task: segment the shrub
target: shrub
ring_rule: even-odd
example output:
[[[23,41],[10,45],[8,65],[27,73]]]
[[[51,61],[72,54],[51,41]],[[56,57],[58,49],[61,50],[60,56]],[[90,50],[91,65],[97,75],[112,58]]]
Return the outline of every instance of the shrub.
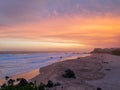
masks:
[[[50,88],[58,86],[62,85],[58,82],[56,83],[53,83],[50,79],[45,87]]]
[[[37,86],[36,84],[36,80],[34,83],[32,82],[27,83],[29,82],[25,79],[23,78],[17,78],[16,81],[18,82],[20,82],[16,85],[14,84],[15,80],[11,79],[7,80],[7,84],[3,84],[0,88],[0,90],[46,90],[46,88],[50,88],[55,87],[61,85],[60,83],[55,83],[55,84],[50,80],[49,80],[47,85],[46,85],[42,83],[39,83],[41,84]],[[6,77],[5,76],[5,78],[6,78]]]
[[[54,84],[55,87],[58,86],[62,85],[61,84],[57,82],[57,83]]]
[[[42,83],[40,83],[39,87],[38,85],[38,90],[45,90],[45,85]]]
[[[73,71],[69,69],[68,68],[62,76],[65,78],[76,78],[76,77]]]
[[[0,90],[6,87],[7,85],[4,83],[1,87],[1,89]]]
[[[7,85],[12,85],[13,87],[13,85],[15,81],[16,80],[10,79],[9,79],[7,83],[9,84]]]
[[[47,85],[45,86],[50,88],[54,86],[53,82],[50,80],[49,80]]]
[[[9,76],[5,76],[5,80],[8,80],[10,77]]]
[[[7,84],[4,84],[0,87],[0,90],[37,90],[37,88],[34,87],[34,84],[32,82],[30,83],[27,82],[27,80],[23,78],[19,78],[16,80],[17,81],[20,83],[18,85],[14,85],[15,80],[14,79],[11,79],[9,78],[9,79],[6,79],[6,77],[5,78],[6,80],[7,80]],[[7,78],[8,78],[8,77]],[[42,89],[41,89],[42,90]]]
[[[20,81],[18,85],[20,86],[24,86],[28,85],[28,83],[26,79],[22,78],[18,80]]]
[[[103,90],[101,88],[97,88],[97,90]]]
[[[34,83],[33,82],[29,82],[28,85],[33,86],[34,86]]]

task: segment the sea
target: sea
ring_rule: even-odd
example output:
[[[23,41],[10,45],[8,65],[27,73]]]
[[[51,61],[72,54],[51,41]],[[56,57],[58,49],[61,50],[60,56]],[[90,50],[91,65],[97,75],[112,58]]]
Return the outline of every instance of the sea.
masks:
[[[0,54],[0,78],[4,78],[6,76],[12,76],[18,74],[20,74],[31,71],[32,70],[47,66],[48,65],[58,62],[71,59],[75,59],[79,57],[83,57],[88,56],[91,54],[80,53],[76,52],[78,53],[70,52],[56,52],[54,53],[32,53],[24,54],[26,53],[22,54]]]

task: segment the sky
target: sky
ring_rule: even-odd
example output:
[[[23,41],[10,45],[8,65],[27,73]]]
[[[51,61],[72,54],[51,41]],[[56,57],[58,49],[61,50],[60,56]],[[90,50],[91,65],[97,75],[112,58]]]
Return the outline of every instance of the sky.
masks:
[[[54,51],[84,51],[99,47],[104,48],[119,47],[120,43],[120,0],[0,0],[0,51]]]

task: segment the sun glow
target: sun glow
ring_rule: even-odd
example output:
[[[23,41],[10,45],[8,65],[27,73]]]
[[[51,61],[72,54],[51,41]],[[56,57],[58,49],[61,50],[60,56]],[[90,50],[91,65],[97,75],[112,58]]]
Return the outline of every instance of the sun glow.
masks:
[[[29,51],[37,51],[41,50],[46,51],[54,51],[55,50],[61,51],[60,49],[64,50],[62,51],[67,50],[70,50],[68,49],[74,50],[78,50],[80,46],[81,47],[85,47],[86,46],[82,44],[68,43],[63,42],[65,43],[55,42],[51,42],[39,41],[41,42],[28,40],[20,39],[0,39],[1,43],[1,50],[6,50],[11,51],[11,49],[12,47],[12,50],[16,50],[17,49],[21,51],[27,50],[27,51],[31,50]],[[75,47],[74,48],[74,49],[71,48]],[[58,49],[59,47],[59,50]]]
[[[120,43],[120,18],[118,8],[115,9],[110,7],[116,7],[114,6],[110,6],[114,3],[111,0],[108,2],[112,2],[111,4],[105,2],[105,6],[99,1],[94,2],[94,4],[90,1],[88,0],[87,3],[91,2],[90,4],[91,8],[88,8],[89,5],[85,3],[87,2],[85,1],[83,2],[79,0],[73,1],[74,3],[69,2],[71,1],[71,0],[60,2],[63,3],[59,6],[59,4],[57,0],[56,0],[55,3],[49,3],[53,5],[49,6],[47,1],[44,1],[43,5],[41,5],[34,3],[36,7],[29,7],[29,4],[28,6],[30,11],[28,13],[25,7],[26,12],[22,12],[20,13],[15,10],[17,12],[15,15],[9,11],[11,17],[12,15],[15,17],[11,18],[7,17],[8,13],[6,16],[7,18],[1,17],[5,19],[6,20],[0,19],[6,22],[5,26],[3,21],[2,25],[0,22],[0,49],[3,50],[55,50],[77,50],[82,48],[83,49],[97,47],[119,47]],[[62,2],[68,2],[68,4],[64,3]],[[64,6],[64,10],[62,13],[62,10]],[[70,5],[73,4],[74,8]],[[103,10],[103,6],[104,8],[106,11]],[[59,7],[55,7],[58,5]],[[106,6],[108,7],[110,8],[106,8]],[[3,12],[7,12],[7,10],[5,11]],[[63,5],[63,6],[62,8],[61,5]],[[98,10],[96,9],[101,8]],[[82,3],[77,3],[80,2]],[[110,4],[109,6],[107,5]],[[31,9],[34,8],[36,9]],[[95,10],[92,9],[94,8]],[[41,14],[40,12],[41,9]]]

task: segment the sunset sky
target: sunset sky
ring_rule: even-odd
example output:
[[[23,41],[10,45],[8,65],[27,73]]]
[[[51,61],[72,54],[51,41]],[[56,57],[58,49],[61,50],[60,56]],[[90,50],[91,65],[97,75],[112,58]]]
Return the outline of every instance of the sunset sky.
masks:
[[[119,47],[120,45],[120,0],[0,0],[0,51],[26,51],[24,50],[31,51],[80,51],[89,50],[95,47],[100,47],[104,48],[113,47]]]

